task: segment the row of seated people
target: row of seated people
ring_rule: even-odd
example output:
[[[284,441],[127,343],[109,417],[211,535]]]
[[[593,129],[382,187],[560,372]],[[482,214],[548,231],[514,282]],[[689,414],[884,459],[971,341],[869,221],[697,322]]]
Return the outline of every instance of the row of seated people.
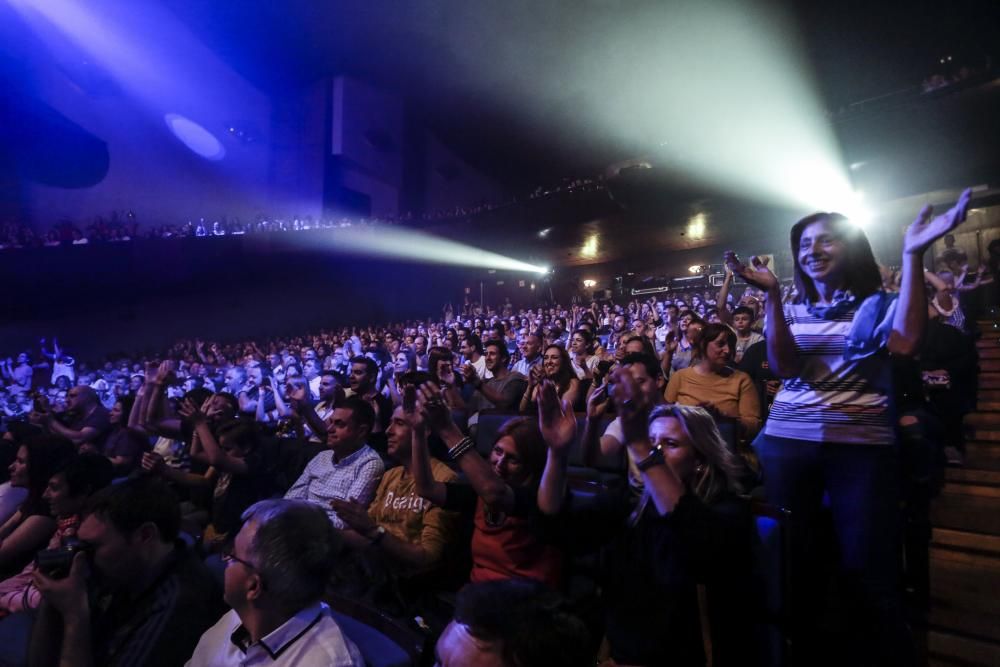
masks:
[[[36,479],[50,474],[41,497],[34,494],[20,509],[32,531],[50,525],[48,548],[0,583],[0,662],[5,665],[216,665],[259,664],[399,667],[420,664],[426,641],[389,623],[369,609],[360,609],[329,588],[343,556],[343,541],[322,509],[305,501],[274,499],[258,501],[244,511],[241,526],[222,556],[227,567],[221,580],[213,576],[181,531],[182,507],[172,488],[154,477],[144,476],[112,482],[111,463],[97,454],[76,454],[68,440],[40,435],[23,442],[10,472],[13,480],[33,487]],[[433,654],[445,665],[496,664],[544,664],[581,666],[588,663],[591,644],[586,628],[553,593],[536,582],[512,580],[464,588],[455,602],[454,620],[446,624]]]
[[[543,384],[537,419],[517,418],[502,425],[491,446],[481,438],[478,449],[489,450],[488,459],[476,454],[477,446],[455,424],[438,388],[426,378],[423,385],[407,387],[408,404],[395,410],[388,433],[388,460],[396,465],[383,474],[384,461],[366,445],[374,422],[373,410],[358,396],[344,399],[333,409],[327,443],[332,451],[315,456],[284,495],[323,508],[325,521],[352,554],[322,559],[334,563],[326,580],[336,594],[391,594],[408,609],[433,619],[435,596],[467,580],[475,583],[525,578],[543,582],[552,590],[565,590],[567,556],[574,550],[581,553],[618,540],[626,515],[653,516],[655,495],[651,490],[638,506],[625,494],[609,494],[599,503],[581,501],[560,485],[560,462],[576,438],[576,420],[549,381]],[[93,454],[75,454],[69,442],[52,436],[27,435],[10,470],[16,486],[32,486],[27,477],[39,478],[55,470],[41,495],[49,506],[49,514],[22,506],[17,515],[19,540],[31,524],[56,524],[49,545],[54,548],[75,534],[89,551],[101,583],[114,590],[128,582],[133,593],[151,581],[136,571],[115,531],[131,536],[145,526],[154,549],[135,551],[162,562],[168,552],[179,563],[182,559],[172,542],[184,520],[170,492],[160,492],[157,500],[138,500],[149,474],[125,482],[110,495],[131,493],[119,508],[92,502],[82,526],[79,522],[86,495],[107,483],[113,473],[109,461]],[[35,650],[56,649],[60,617],[66,632],[79,609],[66,587],[82,585],[82,557],[59,579],[47,569],[40,574],[23,556],[8,565],[24,568],[3,583],[12,603],[0,631],[11,632],[34,620]],[[235,655],[230,637],[237,628],[255,629],[242,612],[237,594],[254,594],[238,587],[254,561],[245,556],[253,544],[254,513],[272,511],[255,504],[239,513],[241,518],[216,545],[225,566],[226,601],[235,609],[202,638],[191,664],[231,664],[212,660],[222,654]],[[182,410],[194,444],[199,441],[222,476],[230,475],[222,502],[237,495],[241,480],[261,474],[258,446],[249,443],[250,434],[207,401],[204,413],[187,402]],[[685,618],[678,630],[698,626],[698,608],[690,608],[691,596],[678,597],[677,608],[649,609],[649,618],[612,624],[643,583],[625,577],[617,613],[610,593],[601,599],[609,609],[608,635],[621,663],[660,664],[661,657],[634,643],[662,620],[669,625]],[[96,656],[122,658],[121,664],[176,664],[151,654],[155,647],[175,659],[206,626],[216,608],[202,595],[177,602],[202,606],[198,614],[188,607],[183,628],[158,618],[159,627],[116,627],[113,633],[144,632],[168,642],[116,647],[113,636],[101,636]],[[647,403],[638,420],[657,426],[682,419],[697,437],[711,435],[710,452],[715,478],[708,499],[713,501],[740,489],[734,462],[708,414],[699,409],[653,412],[627,368],[621,369],[619,407],[631,405],[630,394]],[[634,570],[625,563],[658,560],[657,554],[623,540],[613,572],[617,578]],[[211,590],[208,582],[193,575],[195,567],[173,563],[170,571],[194,592]],[[669,650],[686,664],[704,651],[699,634],[676,644]],[[714,626],[724,639],[735,629],[747,637],[754,623],[734,623],[723,613]],[[694,463],[707,455],[699,449],[678,471],[688,485],[705,470]],[[720,543],[712,558],[735,558],[749,568],[753,556]],[[455,471],[429,455],[430,440],[437,440],[464,480],[458,484]],[[87,650],[76,633],[64,634],[61,654]],[[171,528],[141,517],[160,517],[169,503],[177,513]],[[296,551],[307,550],[317,531],[315,526],[299,534]],[[461,570],[460,543],[467,538],[471,566]],[[671,513],[696,530],[704,516]],[[694,572],[670,582],[670,586],[694,586]],[[657,445],[677,438],[650,426]],[[734,534],[738,549],[750,549],[751,535]],[[454,638],[446,629],[439,650],[451,651]],[[315,590],[309,590],[311,606],[302,614],[316,618]],[[133,607],[118,620],[143,618],[141,609]],[[748,569],[738,581],[752,588],[753,577]],[[752,645],[740,659],[756,662]],[[38,615],[17,615],[44,603]],[[597,648],[588,642],[582,647],[591,657]],[[460,528],[466,515],[472,538]],[[736,609],[719,598],[718,609]],[[694,565],[681,559],[677,565],[686,570]],[[717,658],[725,664],[724,649],[716,649]],[[526,664],[585,664],[576,661]],[[65,469],[56,461],[74,459]],[[165,472],[161,466],[151,466],[153,474]],[[287,617],[287,609],[267,611]],[[379,580],[389,585],[373,591]]]

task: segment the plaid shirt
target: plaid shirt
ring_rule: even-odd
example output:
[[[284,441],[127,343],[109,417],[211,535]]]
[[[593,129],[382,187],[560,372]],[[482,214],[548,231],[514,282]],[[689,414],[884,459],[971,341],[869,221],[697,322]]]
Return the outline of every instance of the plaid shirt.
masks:
[[[325,451],[318,454],[308,463],[302,474],[285,495],[285,499],[301,499],[317,504],[326,511],[335,527],[341,529],[346,526],[330,505],[330,501],[334,499],[357,501],[367,507],[370,503],[384,471],[384,464],[376,452],[365,444],[357,451],[335,463],[333,452]]]

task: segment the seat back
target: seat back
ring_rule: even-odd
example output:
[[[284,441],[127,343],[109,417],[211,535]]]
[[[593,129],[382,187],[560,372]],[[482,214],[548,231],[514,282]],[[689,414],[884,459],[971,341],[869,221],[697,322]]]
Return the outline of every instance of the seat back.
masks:
[[[783,508],[753,499],[751,503],[751,511],[754,516],[758,539],[756,546],[756,556],[757,572],[762,588],[765,616],[766,639],[765,643],[769,656],[768,664],[783,665],[789,660],[791,645],[788,630],[788,618],[791,611],[790,598],[791,589],[790,584],[791,560],[789,519],[791,513]]]
[[[359,602],[341,596],[331,595],[326,601],[343,633],[357,646],[368,667],[416,667],[420,662],[426,640],[424,636],[406,627],[403,623]]]

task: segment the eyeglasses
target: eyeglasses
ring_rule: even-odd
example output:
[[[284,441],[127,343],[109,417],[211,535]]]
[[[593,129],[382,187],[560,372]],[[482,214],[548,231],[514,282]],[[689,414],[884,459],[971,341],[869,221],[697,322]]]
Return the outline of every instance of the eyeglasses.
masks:
[[[247,561],[236,556],[231,549],[222,552],[221,557],[223,563],[227,566],[234,562],[239,563],[251,569],[256,570],[256,566],[248,561]]]

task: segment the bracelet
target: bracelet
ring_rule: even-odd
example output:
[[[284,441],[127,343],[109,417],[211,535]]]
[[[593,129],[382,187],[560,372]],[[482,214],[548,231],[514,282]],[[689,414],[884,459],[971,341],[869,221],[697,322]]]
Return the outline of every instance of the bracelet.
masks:
[[[470,437],[466,436],[453,447],[448,450],[447,456],[450,461],[455,461],[475,446],[475,441]]]
[[[641,472],[646,472],[651,468],[665,463],[665,461],[661,447],[655,446],[648,455],[639,461],[636,462],[637,469]]]

